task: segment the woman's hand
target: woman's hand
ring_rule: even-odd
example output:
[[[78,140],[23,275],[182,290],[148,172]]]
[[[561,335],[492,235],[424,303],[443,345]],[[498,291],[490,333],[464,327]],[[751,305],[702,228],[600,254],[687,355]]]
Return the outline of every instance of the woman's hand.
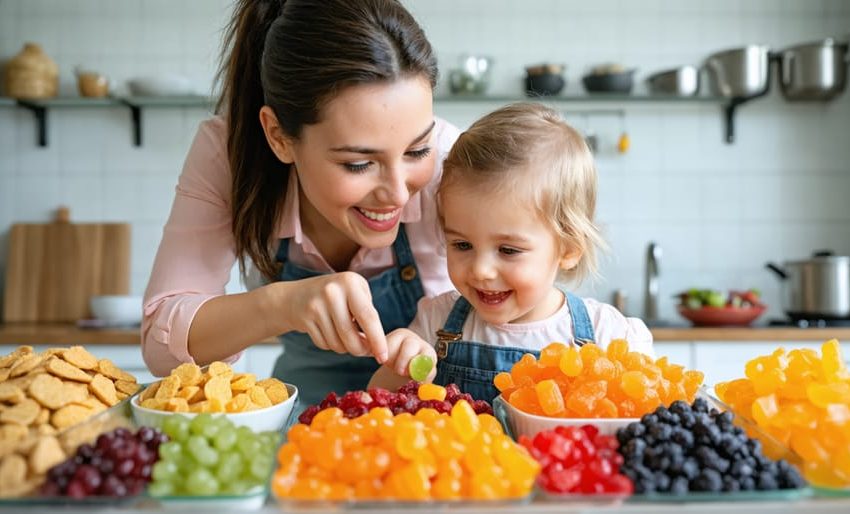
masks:
[[[286,288],[287,294],[279,295],[279,302],[283,304],[288,330],[306,331],[316,346],[322,349],[359,356],[372,355],[380,363],[385,363],[388,355],[388,343],[377,311],[373,305],[371,294],[367,280],[359,274],[352,272],[341,272],[288,282],[280,282],[275,284],[290,286]]]

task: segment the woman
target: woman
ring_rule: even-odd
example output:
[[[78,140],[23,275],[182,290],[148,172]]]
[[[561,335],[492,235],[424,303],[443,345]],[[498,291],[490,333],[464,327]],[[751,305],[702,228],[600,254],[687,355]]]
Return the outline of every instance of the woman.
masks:
[[[163,375],[181,362],[233,361],[247,346],[280,333],[285,350],[274,367],[274,375],[300,387],[302,403],[316,403],[328,392],[363,388],[388,353],[387,332],[411,323],[419,297],[435,295],[450,289],[443,252],[437,252],[438,236],[434,197],[444,156],[458,135],[457,129],[432,115],[432,93],[437,77],[436,59],[422,30],[397,0],[242,0],[237,3],[227,36],[220,75],[223,85],[216,117],[202,123],[187,157],[145,296],[142,330],[143,357],[153,373]],[[244,275],[255,269],[265,284],[242,294],[223,294],[236,258]]]

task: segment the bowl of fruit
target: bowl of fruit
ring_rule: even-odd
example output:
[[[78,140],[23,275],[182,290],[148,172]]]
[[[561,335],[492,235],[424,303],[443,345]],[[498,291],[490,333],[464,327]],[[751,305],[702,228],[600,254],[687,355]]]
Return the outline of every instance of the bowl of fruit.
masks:
[[[602,435],[615,435],[618,429],[622,428],[640,418],[591,418],[569,417],[554,417],[531,414],[516,407],[499,396],[493,402],[493,407],[497,417],[510,429],[510,433],[517,439],[521,436],[532,437],[543,431],[550,431],[560,427],[573,427],[580,428],[587,425],[593,426]]]
[[[753,288],[746,291],[730,291],[726,293],[717,290],[693,288],[676,295],[680,302],[677,309],[680,315],[690,321],[695,326],[748,326],[765,312],[766,307],[760,300],[760,293]]]
[[[272,378],[257,380],[252,373],[234,373],[227,363],[215,362],[203,369],[194,364],[183,364],[174,369],[169,376],[152,384],[131,399],[130,405],[136,424],[161,428],[166,419],[177,413],[191,419],[201,413],[208,413],[216,417],[224,416],[237,426],[243,426],[255,431],[279,431],[285,427],[293,410],[298,394],[297,387]]]

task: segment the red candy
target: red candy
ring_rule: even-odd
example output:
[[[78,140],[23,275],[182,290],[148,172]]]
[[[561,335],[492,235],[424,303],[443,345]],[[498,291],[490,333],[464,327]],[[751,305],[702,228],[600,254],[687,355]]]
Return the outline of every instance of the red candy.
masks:
[[[552,430],[539,432],[533,439],[526,436],[520,436],[519,441],[541,465],[542,471],[538,478],[538,484],[545,490],[552,493],[567,494],[631,494],[634,489],[632,482],[618,471],[623,459],[616,450],[618,443],[613,436],[599,434],[597,428],[591,425],[585,425],[580,428],[571,426],[560,426]]]

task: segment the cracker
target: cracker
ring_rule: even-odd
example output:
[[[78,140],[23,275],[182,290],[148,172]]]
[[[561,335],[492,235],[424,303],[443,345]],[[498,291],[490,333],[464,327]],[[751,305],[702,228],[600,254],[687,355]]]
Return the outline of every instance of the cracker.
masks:
[[[174,412],[178,412],[189,413],[189,407],[186,399],[182,398],[171,398],[166,400],[165,409],[167,411]]]
[[[176,375],[180,377],[181,386],[196,386],[201,382],[203,374],[199,366],[192,363],[184,363],[171,371],[171,375]]]
[[[81,346],[75,346],[62,351],[61,355],[64,360],[70,364],[82,370],[95,370],[98,366],[98,359]]]
[[[84,420],[93,414],[93,410],[78,404],[69,404],[54,412],[51,418],[51,424],[56,428],[60,430],[77,424]]]
[[[221,404],[226,404],[231,400],[233,396],[229,381],[230,377],[225,374],[214,376],[208,380],[204,387],[204,391],[205,397],[209,400],[215,400]]]
[[[16,385],[9,383],[0,383],[0,402],[6,402],[16,404],[24,399],[25,395],[22,389]]]
[[[43,358],[40,354],[28,354],[18,359],[11,368],[9,376],[13,378],[25,375],[31,370],[37,367],[42,362]]]
[[[62,407],[73,400],[66,393],[66,388],[63,382],[59,379],[52,375],[47,374],[43,374],[37,376],[30,385],[28,389],[30,397],[46,408],[54,410]]]
[[[273,404],[271,400],[268,396],[264,388],[257,386],[255,386],[248,390],[248,395],[252,402],[259,408],[271,407]]]
[[[51,467],[64,461],[66,457],[57,439],[52,436],[40,437],[29,456],[30,471],[40,475],[46,473]]]
[[[0,425],[0,441],[18,441],[26,437],[28,433],[28,429],[25,426],[14,423],[8,423],[6,424]]]
[[[156,410],[164,410],[167,400],[154,398],[149,398],[144,400],[140,402],[141,407]]]
[[[242,373],[234,375],[231,379],[231,387],[232,391],[237,392],[244,392],[250,390],[256,383],[256,376],[251,373]]]
[[[99,399],[93,396],[87,396],[85,399],[79,402],[75,402],[75,404],[91,409],[92,414],[106,410],[109,407]]]
[[[161,383],[158,381],[146,387],[141,393],[139,397],[139,401],[141,402],[148,399],[154,398],[156,393],[159,388]]]
[[[27,464],[23,457],[16,454],[5,456],[0,463],[0,490],[6,490],[23,483],[27,473]]]
[[[246,393],[240,393],[233,397],[226,405],[226,411],[229,413],[235,413],[244,412],[250,410],[253,404],[250,399]]]
[[[5,356],[0,357],[0,368],[12,367],[19,358],[25,355],[32,354],[34,349],[30,346],[20,346],[15,350],[11,353]]]
[[[199,401],[201,402],[194,403],[189,405],[189,409],[190,413],[207,413],[211,412],[210,407],[210,401]]]
[[[91,382],[92,378],[89,374],[57,357],[53,357],[47,364],[47,368],[50,373],[61,378],[87,383]]]
[[[160,385],[155,395],[155,398],[166,400],[175,396],[181,387],[180,377],[176,375],[170,375],[160,381]]]
[[[125,399],[130,397],[130,395],[119,391],[116,392],[117,399],[118,397],[119,402]]]
[[[20,425],[27,426],[31,424],[37,417],[41,409],[38,403],[31,399],[26,398],[14,406],[4,409],[0,413],[0,422],[7,423],[16,423]]]
[[[187,400],[188,403],[192,403],[191,399],[197,395],[201,390],[201,388],[193,385],[194,386],[185,386],[179,390],[175,397],[180,398]]]
[[[289,394],[285,384],[274,378],[270,378],[260,382],[262,387],[264,388],[267,395],[273,404],[278,404],[289,399]]]
[[[9,376],[11,369],[9,368],[0,368],[0,382],[2,382],[6,381],[9,377]]]
[[[50,418],[51,410],[46,408],[42,408],[36,418],[32,424],[34,427],[38,427],[44,425],[48,423]]]
[[[213,361],[208,367],[207,372],[211,377],[216,376],[226,376],[228,380],[232,377],[234,373],[232,369],[229,364],[219,361]]]
[[[109,359],[100,359],[98,362],[97,371],[98,371],[105,376],[116,380],[120,380],[134,382],[136,381],[135,377],[119,368]]]
[[[133,382],[121,380],[117,380],[114,384],[116,390],[122,393],[129,395],[133,395],[139,390],[140,386],[137,382]]]
[[[50,423],[46,423],[37,427],[36,434],[42,436],[46,436],[58,434],[58,432]],[[43,412],[49,412],[45,410]]]
[[[110,406],[117,404],[119,400],[118,400],[115,387],[113,381],[101,374],[96,374],[89,384],[89,390],[101,401]]]

